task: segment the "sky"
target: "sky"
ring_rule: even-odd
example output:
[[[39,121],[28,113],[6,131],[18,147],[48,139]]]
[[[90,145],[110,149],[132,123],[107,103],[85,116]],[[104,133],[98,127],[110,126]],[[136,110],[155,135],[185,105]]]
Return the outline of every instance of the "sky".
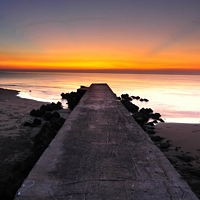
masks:
[[[0,70],[6,69],[27,70],[61,70],[98,71],[133,72],[137,71],[172,72],[200,73],[200,0],[100,0],[102,1],[91,0],[0,0]]]

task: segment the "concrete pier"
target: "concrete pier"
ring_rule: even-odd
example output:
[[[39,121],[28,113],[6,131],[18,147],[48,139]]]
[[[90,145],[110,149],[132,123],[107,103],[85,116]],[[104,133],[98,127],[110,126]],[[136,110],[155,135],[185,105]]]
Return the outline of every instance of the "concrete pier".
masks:
[[[139,127],[130,114],[116,97],[107,84],[92,84],[77,106],[72,112],[60,131],[40,158],[19,190],[19,196],[16,196],[16,200],[65,200],[69,199],[74,200],[169,200],[196,200],[198,199],[187,184],[181,177],[158,148],[153,143],[145,132]]]

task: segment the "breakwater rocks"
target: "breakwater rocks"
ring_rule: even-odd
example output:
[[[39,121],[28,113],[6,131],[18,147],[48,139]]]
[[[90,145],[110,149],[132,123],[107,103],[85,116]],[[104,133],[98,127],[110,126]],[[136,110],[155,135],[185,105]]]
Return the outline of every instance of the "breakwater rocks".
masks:
[[[163,122],[165,121],[161,118],[161,114],[159,113],[153,113],[153,110],[150,108],[145,108],[139,109],[139,107],[131,102],[134,99],[147,102],[149,101],[148,99],[139,97],[140,96],[130,96],[127,94],[122,94],[120,98],[119,96],[118,98],[128,111],[131,112],[133,117],[140,126],[145,130],[145,126],[148,125],[152,126],[157,123],[159,122]]]
[[[11,173],[6,180],[0,182],[0,200],[9,200],[13,199],[17,191],[33,167],[50,143],[66,120],[62,117],[60,115],[57,111],[62,108],[61,104],[59,101],[57,104],[53,103],[45,105],[43,105],[38,109],[34,109],[30,112],[31,118],[36,117],[31,121],[24,122],[24,126],[36,127],[40,127],[40,131],[36,134],[32,140],[32,144],[29,149],[23,150],[28,152],[26,158],[20,161],[13,166]]]
[[[159,136],[155,136],[153,135],[157,133],[156,132],[154,128],[154,125],[160,122],[164,122],[165,121],[161,118],[161,114],[159,113],[154,113],[152,109],[150,108],[143,108],[139,109],[139,107],[131,102],[133,99],[140,100],[147,102],[149,101],[148,99],[139,97],[140,96],[129,96],[129,94],[122,94],[120,98],[119,96],[118,98],[125,107],[132,115],[132,116],[135,120],[141,127],[149,136],[154,143],[163,151],[167,151],[171,145],[169,140],[165,141],[164,142],[164,138]]]
[[[89,88],[85,86],[80,86],[79,90],[78,88],[77,91],[78,92],[64,93],[61,94],[62,98],[63,99],[67,99],[68,103],[68,108],[72,110],[73,110],[80,100],[87,90]]]

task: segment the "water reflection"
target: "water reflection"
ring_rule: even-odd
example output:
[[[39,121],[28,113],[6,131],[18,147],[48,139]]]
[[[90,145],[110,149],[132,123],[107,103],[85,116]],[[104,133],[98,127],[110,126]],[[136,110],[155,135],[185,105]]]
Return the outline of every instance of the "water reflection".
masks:
[[[81,85],[89,86],[93,83],[107,83],[110,87],[118,96],[124,93],[128,93],[130,95],[138,96],[149,99],[149,103],[134,100],[133,102],[141,108],[152,108],[156,112],[160,112],[163,118],[168,122],[186,122],[190,123],[192,122],[199,123],[200,119],[200,106],[199,102],[200,96],[199,90],[200,86],[200,79],[198,75],[174,75],[130,74],[81,73],[49,73],[45,72],[41,73],[30,72],[28,73],[15,73],[2,76],[0,74],[0,87],[8,87],[12,89],[21,90],[20,97],[49,102],[62,100],[60,95],[63,91],[64,93],[74,91]]]

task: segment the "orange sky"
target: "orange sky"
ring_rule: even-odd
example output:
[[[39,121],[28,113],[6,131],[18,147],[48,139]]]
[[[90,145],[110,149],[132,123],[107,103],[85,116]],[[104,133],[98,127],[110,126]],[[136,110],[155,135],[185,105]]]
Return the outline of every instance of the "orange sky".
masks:
[[[137,70],[160,70],[164,69],[169,70],[200,70],[200,3],[194,0],[188,1],[182,1],[181,5],[176,2],[167,1],[167,4],[159,0],[145,1],[134,3],[128,0],[122,1],[117,0],[110,3],[106,1],[95,3],[93,1],[87,0],[82,4],[75,1],[70,3],[62,0],[50,3],[37,1],[29,2],[23,0],[19,0],[18,3],[4,2],[0,9],[0,13],[3,13],[0,25],[2,28],[0,36],[0,69],[29,69],[36,70],[40,69],[53,70],[122,70],[126,71]]]

